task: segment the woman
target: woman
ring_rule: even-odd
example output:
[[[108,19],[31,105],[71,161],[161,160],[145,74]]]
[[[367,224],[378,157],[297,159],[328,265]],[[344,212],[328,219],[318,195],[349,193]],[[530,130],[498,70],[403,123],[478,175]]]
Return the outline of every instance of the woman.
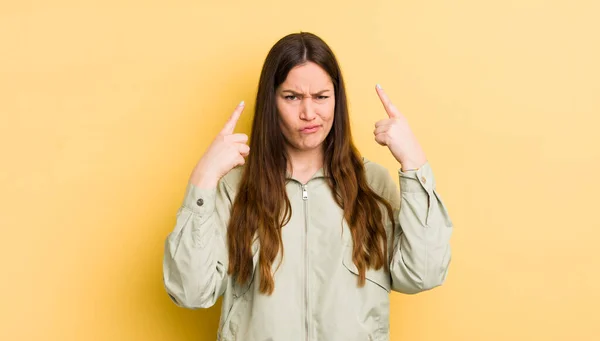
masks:
[[[376,90],[390,118],[375,123],[375,141],[388,147],[400,164],[399,174],[401,193],[385,168],[360,156],[352,141],[344,82],[334,54],[324,41],[309,32],[287,35],[274,45],[266,58],[260,78],[249,148],[246,135],[233,133],[244,106],[242,102],[197,164],[190,177],[183,203],[177,214],[176,226],[166,241],[163,269],[166,290],[177,305],[193,309],[212,307],[223,294],[221,319],[218,334],[218,340],[344,340],[389,340],[389,294],[391,290],[412,294],[441,285],[446,277],[450,260],[451,219],[435,188],[435,181],[430,165],[407,123],[378,85]]]

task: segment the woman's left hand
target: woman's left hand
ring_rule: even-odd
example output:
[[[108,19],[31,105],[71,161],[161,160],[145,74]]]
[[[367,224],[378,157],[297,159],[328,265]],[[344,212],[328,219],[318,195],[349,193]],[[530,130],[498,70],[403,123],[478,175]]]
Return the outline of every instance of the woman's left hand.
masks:
[[[389,118],[378,121],[375,125],[374,133],[376,142],[383,146],[387,146],[395,158],[401,165],[402,170],[415,169],[419,168],[428,161],[423,150],[417,140],[409,126],[406,117],[400,113],[396,107],[392,103],[382,88],[378,85],[376,88],[377,93],[389,117]]]

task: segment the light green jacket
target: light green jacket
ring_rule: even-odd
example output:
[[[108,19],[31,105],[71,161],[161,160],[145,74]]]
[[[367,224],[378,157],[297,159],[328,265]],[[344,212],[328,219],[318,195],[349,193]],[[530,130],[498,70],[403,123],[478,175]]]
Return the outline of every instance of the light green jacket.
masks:
[[[400,194],[396,183],[383,166],[363,158],[368,182],[374,191],[390,201],[395,210],[396,232],[392,239],[391,225],[384,210],[385,225],[388,232],[389,252],[393,255],[389,271],[368,269],[366,273],[367,280],[364,288],[357,287],[358,271],[352,260],[352,238],[341,209],[335,202],[322,169],[305,184],[289,178],[286,188],[292,209],[291,221],[281,230],[285,256],[277,258],[273,264],[275,287],[271,296],[259,294],[260,272],[255,270],[251,281],[245,286],[237,285],[228,274],[228,256],[226,240],[226,228],[242,172],[242,167],[235,168],[223,177],[215,189],[202,189],[188,183],[183,203],[177,213],[175,228],[166,239],[163,266],[164,285],[170,297],[177,305],[191,309],[212,307],[223,294],[221,317],[217,335],[219,341],[296,341],[305,340],[342,341],[389,340],[389,295],[391,290],[409,294],[413,294],[439,286],[445,281],[451,258],[449,242],[453,228],[448,212],[437,191],[432,170],[428,162],[417,170],[399,172]],[[255,267],[258,260],[258,241],[253,246]]]

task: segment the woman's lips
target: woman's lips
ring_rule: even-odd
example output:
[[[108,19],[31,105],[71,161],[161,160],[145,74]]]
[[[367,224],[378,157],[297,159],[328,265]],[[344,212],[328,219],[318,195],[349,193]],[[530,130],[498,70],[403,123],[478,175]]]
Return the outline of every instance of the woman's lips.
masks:
[[[304,128],[299,131],[307,134],[316,132],[320,127],[320,125],[317,125],[313,126],[309,126]]]

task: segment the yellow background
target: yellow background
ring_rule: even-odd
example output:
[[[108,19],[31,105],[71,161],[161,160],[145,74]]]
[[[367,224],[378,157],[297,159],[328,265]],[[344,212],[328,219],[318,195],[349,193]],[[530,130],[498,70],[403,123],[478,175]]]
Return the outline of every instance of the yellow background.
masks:
[[[6,1],[0,2],[0,177],[1,199],[0,340],[215,340],[220,307],[195,312],[175,307],[163,289],[161,267],[164,239],[172,229],[190,171],[240,99],[249,103],[236,130],[248,133],[260,68],[269,48],[284,35],[302,30],[316,33],[329,43],[338,57],[347,83],[355,141],[364,156],[384,164],[393,175],[397,166],[388,150],[374,143],[372,132],[375,121],[386,117],[373,87],[380,82],[407,119],[427,154],[455,226],[452,266],[445,286],[414,296],[392,294],[392,340],[598,340],[600,336],[600,222],[599,218],[600,126],[600,5],[594,1],[290,1]]]

